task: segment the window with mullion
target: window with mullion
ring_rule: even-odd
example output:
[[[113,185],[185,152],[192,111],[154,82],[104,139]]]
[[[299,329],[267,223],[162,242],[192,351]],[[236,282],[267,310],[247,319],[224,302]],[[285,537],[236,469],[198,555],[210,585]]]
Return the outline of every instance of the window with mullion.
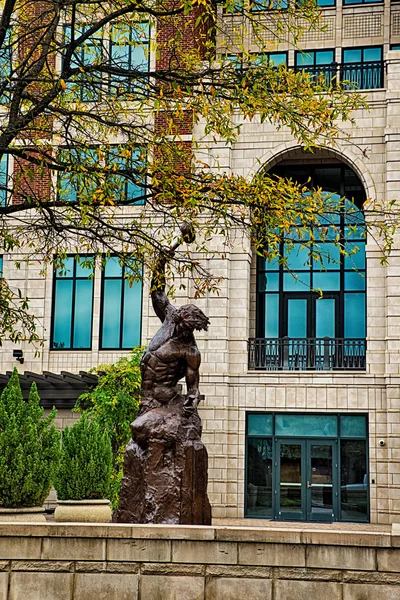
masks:
[[[7,204],[8,192],[7,194],[8,186],[8,154],[3,154],[3,155],[0,161],[0,206],[6,206]]]
[[[294,226],[292,235],[280,246],[280,255],[287,258],[287,268],[276,259],[271,261],[258,256],[257,279],[257,337],[278,339],[291,334],[295,337],[339,337],[361,339],[365,338],[366,330],[365,275],[366,271],[365,256],[364,216],[353,202],[347,200],[339,215],[333,209],[339,202],[340,196],[331,192],[327,196],[327,203],[333,206],[320,221],[325,233],[321,236],[315,228],[313,243],[308,246],[305,232],[301,241]],[[333,184],[340,185],[342,194],[353,198],[361,204],[365,196],[359,181],[353,172],[345,167],[317,167],[310,169],[303,168],[303,179],[299,178],[299,183],[311,177],[314,187]],[[284,168],[276,174],[283,176],[292,176],[295,180],[296,165],[285,174]],[[301,327],[291,326],[288,311],[292,311],[293,323],[303,321]],[[335,240],[342,244],[349,256],[343,256]],[[321,300],[319,289],[323,294]],[[302,333],[296,336],[293,332]],[[318,254],[312,258],[313,252]]]
[[[359,89],[375,89],[383,87],[383,73],[382,50],[381,46],[364,47],[343,49],[342,70],[341,77],[342,81],[348,81],[350,85],[348,87]]]
[[[332,49],[327,49],[325,50],[313,50],[297,51],[295,57],[295,67],[297,71],[302,71],[308,73],[312,76],[324,76],[328,85],[336,74],[335,51]]]
[[[119,203],[143,205],[145,203],[146,185],[146,177],[145,173],[146,161],[146,154],[145,149],[139,147],[133,150],[129,150],[121,146],[110,146],[108,153],[107,162],[112,168],[108,177],[108,181],[114,184],[116,197],[114,203]]]
[[[100,344],[100,349],[131,349],[135,346],[140,345],[141,337],[142,288],[142,281],[129,282],[127,268],[120,265],[117,257],[111,257],[106,260],[102,283],[102,298]]]
[[[7,104],[10,100],[10,79],[13,68],[13,48],[11,40],[11,30],[8,28],[5,39],[0,50],[0,91],[1,89],[0,98],[0,104]]]
[[[110,74],[110,80],[109,84],[111,93],[116,95],[128,92],[134,92],[144,88],[147,82],[150,65],[150,54],[149,50],[150,32],[150,26],[148,22],[137,23],[136,27],[125,26],[121,24],[115,25],[111,28],[110,41],[110,67],[127,71],[127,74]],[[137,74],[135,82],[135,73]]]
[[[98,100],[102,85],[102,76],[101,71],[94,68],[100,66],[104,58],[104,35],[102,29],[87,39],[84,43],[76,48],[71,60],[71,68],[80,70],[67,82],[67,90],[72,96],[71,101],[80,100],[86,102],[93,102]],[[74,32],[74,39],[77,39],[89,29],[89,26],[81,25],[76,25]],[[70,44],[72,40],[72,32],[71,25],[65,25],[64,30],[64,38],[66,44]],[[85,73],[79,72],[85,68]]]
[[[343,0],[343,4],[345,5],[349,5],[368,4],[374,4],[379,3],[383,4],[384,0]]]
[[[54,275],[51,350],[91,350],[92,328],[93,296],[93,267],[85,266],[72,257],[68,257],[65,261],[62,269],[55,269]]]
[[[272,10],[284,10],[288,8],[289,0],[251,0],[249,4],[250,4],[250,11],[254,12],[258,12]]]
[[[59,151],[59,162],[66,170],[58,172],[57,189],[58,200],[70,202],[77,202],[86,199],[98,189],[101,183],[98,170],[99,156],[99,149],[94,147],[75,147],[73,148],[61,148]]]
[[[106,179],[108,186],[106,190],[109,199],[115,204],[144,204],[146,191],[146,150],[140,147],[131,150],[121,145],[113,145],[105,149],[98,147],[72,148],[61,148],[59,152],[59,162],[66,169],[58,173],[57,192],[59,200],[68,202],[91,201],[96,194],[104,192],[103,184]]]

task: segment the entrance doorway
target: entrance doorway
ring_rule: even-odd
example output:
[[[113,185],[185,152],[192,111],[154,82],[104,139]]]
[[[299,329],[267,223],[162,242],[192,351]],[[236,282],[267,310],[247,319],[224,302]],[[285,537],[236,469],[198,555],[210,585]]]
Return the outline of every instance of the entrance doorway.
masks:
[[[279,483],[277,495],[278,520],[333,521],[337,520],[339,490],[338,489],[338,481],[337,442],[321,440],[277,440],[277,479]]]
[[[369,522],[368,431],[367,416],[360,414],[270,413],[247,413],[246,432],[246,473],[245,516],[280,520],[330,522],[336,521]]]

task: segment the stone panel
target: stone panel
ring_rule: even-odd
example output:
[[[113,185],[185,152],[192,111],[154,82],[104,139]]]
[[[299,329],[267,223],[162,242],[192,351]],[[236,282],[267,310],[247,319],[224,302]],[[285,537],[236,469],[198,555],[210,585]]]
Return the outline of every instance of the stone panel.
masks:
[[[41,538],[9,537],[0,538],[0,559],[16,559],[20,558],[31,559],[40,559]]]
[[[246,543],[239,543],[239,564],[250,565],[281,566],[296,566],[305,567],[305,546],[288,544],[268,544]]]
[[[400,586],[394,585],[370,585],[356,584],[352,585],[345,584],[343,587],[343,600],[399,600],[400,596]]]
[[[183,576],[179,577],[173,576],[149,576],[145,575],[141,577],[140,588],[140,600],[204,600],[204,579],[201,577],[191,577]]]
[[[389,550],[379,549],[377,553],[378,570],[383,571],[389,571],[400,572],[400,549],[393,549]]]
[[[9,577],[8,573],[0,573],[0,598],[1,600],[5,600],[7,599],[8,587],[8,577]]]
[[[325,546],[309,546],[307,552],[307,567],[320,568],[325,568],[328,566],[333,569],[338,568],[342,568],[358,570],[375,570],[376,566],[376,549],[351,547]]]
[[[61,573],[35,573],[31,572],[27,573],[19,572],[10,574],[10,590],[8,600],[71,600],[72,594],[73,578],[73,574]]]
[[[192,563],[215,564],[237,564],[237,544],[225,542],[202,542],[180,541],[172,541],[172,562]]]
[[[274,600],[316,600],[322,598],[329,598],[329,600],[342,600],[341,593],[341,586],[339,583],[327,582],[320,582],[280,580],[275,582],[275,596]]]
[[[206,589],[205,600],[242,600],[246,598],[253,600],[268,600],[272,599],[272,583],[269,579],[223,578],[210,578],[206,584]]]
[[[122,576],[115,574],[102,574],[101,577],[95,574],[76,574],[75,578],[74,595],[74,600],[136,600],[138,597],[138,584],[139,580],[138,575],[133,575],[125,574]]]
[[[43,541],[42,559],[69,560],[105,560],[105,548],[106,540],[99,538],[44,538]]]
[[[107,560],[112,561],[124,561],[169,562],[171,557],[171,542],[166,540],[143,540],[139,539],[129,540],[108,540],[107,545]]]

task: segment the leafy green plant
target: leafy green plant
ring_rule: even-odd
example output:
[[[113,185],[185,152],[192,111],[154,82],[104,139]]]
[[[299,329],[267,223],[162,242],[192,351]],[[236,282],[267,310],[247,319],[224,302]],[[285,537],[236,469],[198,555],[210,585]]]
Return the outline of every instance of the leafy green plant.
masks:
[[[43,418],[44,411],[40,406],[40,400],[35,382],[32,385],[28,400],[23,400],[17,368],[13,373],[0,398],[0,505],[11,508],[22,507],[30,507],[42,505],[51,488],[58,465],[60,456],[60,434],[56,429],[53,422],[57,412],[54,408],[47,417]]]
[[[60,466],[55,481],[55,486],[59,500],[69,500],[102,499],[110,497],[110,480],[112,468],[112,453],[110,440],[108,434],[102,430],[96,422],[89,419],[88,414],[82,414],[78,422],[70,428],[66,427],[63,433]]]
[[[80,396],[74,410],[88,415],[94,421],[110,436],[113,454],[113,470],[111,478],[113,504],[115,504],[119,489],[122,476],[122,466],[124,450],[130,438],[130,423],[135,420],[139,407],[141,381],[140,362],[144,347],[135,347],[129,357],[122,357],[115,364],[107,365],[101,365],[92,371],[99,375],[98,384],[90,391]]]

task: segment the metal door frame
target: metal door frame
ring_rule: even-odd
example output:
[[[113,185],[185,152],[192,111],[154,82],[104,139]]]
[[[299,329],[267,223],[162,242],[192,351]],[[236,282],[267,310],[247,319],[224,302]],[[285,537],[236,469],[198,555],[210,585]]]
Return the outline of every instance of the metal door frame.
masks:
[[[340,500],[339,477],[339,465],[338,438],[318,438],[290,437],[286,438],[282,437],[274,437],[273,450],[274,455],[273,462],[274,467],[273,472],[273,514],[275,520],[290,521],[319,522],[317,521],[330,522],[335,522],[339,520],[339,506]],[[320,518],[311,515],[311,487],[308,487],[311,480],[311,445],[330,445],[332,449],[332,504],[333,515],[331,519],[328,519],[324,516]],[[282,445],[297,445],[301,447],[301,494],[301,515],[297,513],[296,517],[285,511],[281,511],[280,498],[280,490],[281,486],[280,475],[281,468],[280,457],[280,449]]]

